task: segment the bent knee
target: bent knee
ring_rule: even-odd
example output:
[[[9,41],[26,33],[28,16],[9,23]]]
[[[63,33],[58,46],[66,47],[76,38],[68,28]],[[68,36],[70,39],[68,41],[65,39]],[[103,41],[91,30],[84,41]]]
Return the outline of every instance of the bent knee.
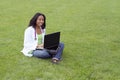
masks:
[[[64,43],[60,43],[60,45],[59,43],[60,47],[64,48]]]

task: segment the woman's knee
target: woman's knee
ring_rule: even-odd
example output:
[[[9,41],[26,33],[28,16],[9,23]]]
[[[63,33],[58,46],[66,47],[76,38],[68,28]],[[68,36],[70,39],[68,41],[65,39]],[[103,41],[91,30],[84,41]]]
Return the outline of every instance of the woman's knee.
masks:
[[[64,48],[64,43],[60,43],[59,46],[62,48]]]

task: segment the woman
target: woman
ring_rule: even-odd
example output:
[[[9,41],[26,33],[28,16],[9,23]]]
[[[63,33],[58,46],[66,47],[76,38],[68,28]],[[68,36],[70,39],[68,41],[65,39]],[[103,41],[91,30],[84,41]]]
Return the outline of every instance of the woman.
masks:
[[[44,45],[43,42],[44,44],[44,39],[46,24],[46,18],[44,14],[40,13],[36,13],[30,21],[28,28],[25,30],[24,37],[24,47],[22,51],[21,52],[26,56],[30,56],[28,57],[34,56],[40,58],[52,58],[52,62],[54,63],[58,63],[60,61],[64,47],[64,44],[63,43],[59,43],[58,49],[56,53],[54,54],[53,54],[49,51],[48,51],[45,49],[43,49]],[[42,47],[42,50],[39,50],[41,49]],[[39,47],[40,49],[38,49]]]

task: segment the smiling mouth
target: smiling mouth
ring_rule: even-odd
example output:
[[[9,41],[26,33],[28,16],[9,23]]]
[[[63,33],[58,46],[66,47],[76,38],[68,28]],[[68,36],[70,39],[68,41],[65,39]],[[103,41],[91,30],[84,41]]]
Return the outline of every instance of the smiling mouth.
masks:
[[[39,23],[40,26],[44,24],[43,23]]]

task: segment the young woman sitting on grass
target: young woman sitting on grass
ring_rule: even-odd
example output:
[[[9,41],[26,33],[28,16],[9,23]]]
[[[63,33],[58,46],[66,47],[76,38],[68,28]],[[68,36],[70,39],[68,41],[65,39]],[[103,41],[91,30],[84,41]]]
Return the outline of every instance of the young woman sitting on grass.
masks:
[[[50,52],[45,49],[39,50],[36,48],[43,48],[44,46],[44,39],[46,24],[46,18],[44,14],[40,13],[36,13],[31,20],[30,19],[29,25],[25,31],[24,36],[24,47],[22,51],[21,51],[25,56],[29,56],[29,57],[33,56],[39,58],[52,58],[52,62],[54,63],[58,63],[60,61],[64,47],[64,44],[63,43],[59,43],[59,44],[58,48],[59,47],[56,53],[54,54]]]

